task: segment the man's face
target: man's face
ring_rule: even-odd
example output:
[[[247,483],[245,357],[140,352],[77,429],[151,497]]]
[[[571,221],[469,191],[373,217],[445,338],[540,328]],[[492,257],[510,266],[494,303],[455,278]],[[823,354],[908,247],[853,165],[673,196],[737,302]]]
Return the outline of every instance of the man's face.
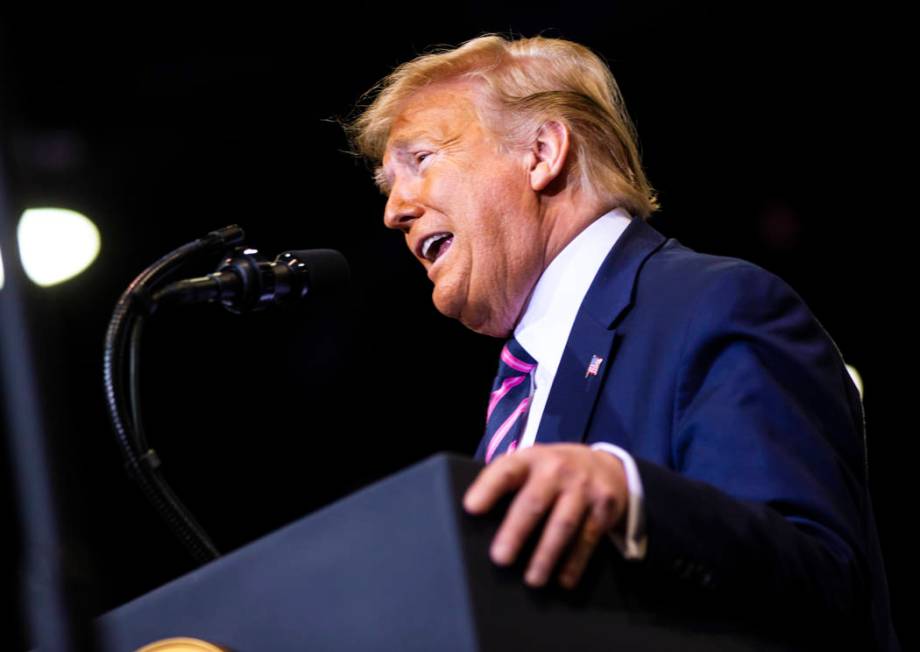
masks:
[[[479,100],[472,86],[456,83],[441,83],[419,91],[406,101],[391,128],[378,178],[389,195],[383,218],[387,227],[404,231],[408,247],[427,270],[429,278],[434,284],[433,300],[438,311],[457,319],[476,332],[500,337],[510,334],[535,283],[544,268],[544,236],[541,232],[538,197],[531,186],[528,168],[532,156],[525,152],[502,153],[498,142],[479,121],[474,103]]]

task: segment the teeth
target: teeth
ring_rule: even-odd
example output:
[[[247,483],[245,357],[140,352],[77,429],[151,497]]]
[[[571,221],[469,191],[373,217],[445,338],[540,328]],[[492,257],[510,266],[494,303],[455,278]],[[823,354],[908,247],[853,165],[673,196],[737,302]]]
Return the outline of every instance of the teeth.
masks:
[[[421,250],[422,256],[432,262],[434,262],[435,257],[434,255],[430,255],[432,246],[440,240],[450,237],[450,234],[444,233],[439,233],[430,236],[424,240]]]

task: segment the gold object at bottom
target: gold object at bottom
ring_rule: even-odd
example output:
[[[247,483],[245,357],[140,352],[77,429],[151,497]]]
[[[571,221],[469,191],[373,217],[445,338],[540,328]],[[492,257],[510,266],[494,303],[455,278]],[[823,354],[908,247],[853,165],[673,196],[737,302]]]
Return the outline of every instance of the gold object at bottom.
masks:
[[[137,650],[137,652],[230,652],[228,648],[223,648],[199,639],[180,637],[176,637],[153,642]]]

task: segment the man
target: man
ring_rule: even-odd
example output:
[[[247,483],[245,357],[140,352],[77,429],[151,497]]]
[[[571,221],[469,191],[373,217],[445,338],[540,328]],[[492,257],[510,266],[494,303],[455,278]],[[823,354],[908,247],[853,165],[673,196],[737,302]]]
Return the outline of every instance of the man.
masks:
[[[437,309],[479,333],[507,339],[479,456],[489,463],[465,495],[464,506],[473,514],[485,513],[505,494],[517,492],[491,547],[491,558],[500,566],[513,563],[529,535],[546,519],[523,580],[536,588],[556,577],[564,587],[575,587],[599,542],[609,533],[624,556],[652,576],[670,575],[695,588],[754,606],[783,602],[813,610],[835,623],[847,623],[881,647],[897,647],[890,629],[884,578],[866,486],[861,404],[836,347],[795,293],[776,277],[744,261],[696,254],[644,224],[658,204],[641,167],[633,130],[612,75],[600,59],[581,45],[556,39],[481,37],[452,50],[426,55],[400,66],[380,84],[372,101],[352,126],[356,149],[378,165],[375,178],[387,197],[384,224],[403,232],[410,249],[427,271]]]

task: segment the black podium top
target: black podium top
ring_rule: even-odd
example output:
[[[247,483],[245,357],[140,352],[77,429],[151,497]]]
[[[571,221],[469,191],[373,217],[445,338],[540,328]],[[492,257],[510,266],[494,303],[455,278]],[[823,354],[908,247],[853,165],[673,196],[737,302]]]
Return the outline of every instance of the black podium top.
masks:
[[[728,618],[705,601],[667,591],[667,586],[643,575],[641,565],[624,561],[610,543],[597,552],[576,592],[554,587],[530,589],[522,581],[522,567],[496,568],[486,553],[504,510],[498,509],[484,519],[468,516],[461,507],[461,496],[482,465],[456,456],[437,455],[344,499],[104,615],[98,622],[99,635],[107,650],[133,650],[160,639],[181,636],[196,637],[239,652],[323,650],[471,651],[476,650],[771,650],[788,648],[756,635],[735,617]]]

